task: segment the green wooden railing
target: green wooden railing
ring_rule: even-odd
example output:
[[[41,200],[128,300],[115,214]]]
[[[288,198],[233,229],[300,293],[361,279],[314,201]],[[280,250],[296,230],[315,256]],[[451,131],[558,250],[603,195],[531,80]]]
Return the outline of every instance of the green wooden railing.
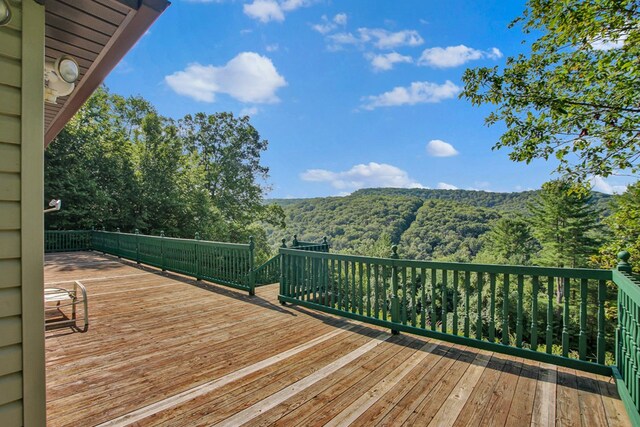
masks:
[[[281,271],[281,258],[279,254],[270,259],[266,262],[255,269],[255,276],[256,286],[262,286],[279,282]],[[297,235],[294,235],[292,246],[293,249],[316,252],[329,252],[329,245],[325,236],[322,243],[306,242],[297,241]],[[286,240],[282,239],[280,248],[287,248]]]
[[[618,288],[617,306],[618,310],[618,327],[616,333],[616,364],[613,370],[619,393],[626,407],[633,425],[640,426],[640,328],[638,324],[640,320],[640,282],[637,277],[632,276],[630,267],[628,263],[629,256],[628,252],[620,252],[619,257],[620,261],[617,269],[613,273],[613,280]]]
[[[619,390],[634,425],[640,425],[640,326],[640,283],[633,278],[623,252],[618,270],[581,269],[429,262],[399,259],[395,245],[391,258],[374,258],[285,249],[280,249],[281,263],[280,302],[295,304],[389,328],[395,333],[403,331],[460,344],[605,375],[616,375]],[[618,317],[611,313],[617,299]]]
[[[238,244],[174,238],[151,236],[116,232],[94,231],[92,235],[92,249],[170,271],[195,277],[199,280],[205,280],[248,291],[252,295],[255,291],[255,285],[253,275],[254,244],[252,240],[249,244]]]
[[[45,252],[49,253],[58,252],[80,251],[91,250],[91,231],[78,230],[80,231],[64,230],[66,231],[45,231]]]

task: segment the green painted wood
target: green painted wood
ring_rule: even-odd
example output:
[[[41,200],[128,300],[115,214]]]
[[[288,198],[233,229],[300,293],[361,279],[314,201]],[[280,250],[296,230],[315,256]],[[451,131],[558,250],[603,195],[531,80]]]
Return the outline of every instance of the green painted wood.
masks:
[[[437,320],[436,299],[437,277],[437,269],[431,269],[431,310],[430,315],[431,330],[434,331],[436,330]]]
[[[553,301],[554,297],[553,293],[554,277],[549,275],[547,283],[547,297],[548,301],[547,306],[547,314],[546,337],[546,354],[552,354],[553,334]]]
[[[598,299],[597,301],[598,307],[597,346],[597,362],[601,364],[605,364],[605,303],[607,294],[606,287],[606,281],[600,280],[598,283]]]
[[[488,337],[490,342],[495,342],[495,316],[496,294],[496,274],[491,272],[489,276],[490,290],[490,303],[489,326]]]
[[[562,351],[563,357],[568,357],[569,351],[569,335],[568,328],[570,317],[570,286],[569,279],[563,277],[562,281],[563,291],[563,314],[562,319],[563,323],[562,334]]]
[[[522,347],[523,333],[523,309],[524,287],[524,275],[517,275],[517,290],[518,294],[517,301],[517,308],[516,331],[516,346],[520,348]]]
[[[470,292],[471,272],[465,271],[465,306],[464,329],[464,337],[470,337]]]
[[[586,360],[587,344],[587,311],[588,283],[587,279],[581,279],[580,284],[580,320],[579,343],[579,358],[582,360]]]
[[[537,350],[538,342],[538,304],[539,282],[539,276],[533,276],[532,281],[532,299],[531,322],[531,349],[535,351]]]
[[[459,320],[458,315],[458,303],[459,281],[459,273],[454,271],[453,272],[453,302],[452,300],[453,308],[453,317],[452,319],[453,323],[452,328],[452,332],[454,335],[458,335],[458,324]]]
[[[417,285],[416,280],[417,280],[415,267],[412,267],[410,271],[411,290],[410,294],[411,298],[411,325],[415,327],[417,324],[417,308],[416,303]]]
[[[509,345],[509,307],[510,285],[510,276],[507,272],[503,277],[503,303],[502,316],[503,320],[502,331],[502,344]]]
[[[447,333],[447,303],[448,305],[447,296],[447,278],[448,274],[447,270],[442,270],[442,294],[441,321],[442,325],[441,326],[441,331]]]
[[[618,368],[614,366],[610,369],[612,369],[612,374],[615,380],[618,393],[624,405],[632,425],[635,426],[640,426],[640,413],[636,404],[636,402],[629,392],[629,390]]]
[[[421,316],[420,327],[424,329],[426,326],[427,310],[426,287],[426,283],[427,271],[424,267],[420,269],[421,273]]]

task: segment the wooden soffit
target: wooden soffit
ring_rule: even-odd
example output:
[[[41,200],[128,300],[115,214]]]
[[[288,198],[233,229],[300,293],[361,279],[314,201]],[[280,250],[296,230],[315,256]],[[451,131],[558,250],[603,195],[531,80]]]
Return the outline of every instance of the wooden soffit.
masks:
[[[69,96],[59,97],[56,104],[45,103],[45,147],[50,143],[93,92],[104,80],[109,73],[144,34],[157,18],[169,5],[168,0],[45,0],[45,55],[47,60],[54,60],[62,55],[72,56],[78,63],[80,70],[80,76],[73,91]]]

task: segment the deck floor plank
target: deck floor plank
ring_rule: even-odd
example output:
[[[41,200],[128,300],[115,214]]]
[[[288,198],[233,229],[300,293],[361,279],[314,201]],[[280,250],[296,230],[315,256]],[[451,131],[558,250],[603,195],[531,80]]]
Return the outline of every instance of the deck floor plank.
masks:
[[[629,426],[629,422],[612,379],[406,334],[392,336],[384,329],[294,306],[282,306],[277,302],[278,285],[259,287],[254,298],[245,293],[92,252],[47,254],[45,264],[45,286],[68,286],[80,279],[89,292],[90,329],[86,334],[63,329],[46,332],[47,402],[47,424],[52,427],[85,425],[194,426],[202,425],[293,426],[347,425],[362,426],[429,425],[584,425]]]

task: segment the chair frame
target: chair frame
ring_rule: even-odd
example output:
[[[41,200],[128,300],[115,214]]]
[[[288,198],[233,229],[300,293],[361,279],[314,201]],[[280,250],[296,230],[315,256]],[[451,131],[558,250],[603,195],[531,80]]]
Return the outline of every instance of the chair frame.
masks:
[[[89,325],[88,305],[86,287],[79,281],[75,281],[72,289],[57,287],[44,289],[45,321],[45,330],[49,330],[66,327],[71,327],[82,332],[87,332]],[[78,328],[78,311],[76,306],[80,304],[83,306],[83,329]],[[48,321],[46,319],[46,314],[56,312],[64,319]],[[71,307],[71,316],[69,319],[62,310],[65,307]]]

